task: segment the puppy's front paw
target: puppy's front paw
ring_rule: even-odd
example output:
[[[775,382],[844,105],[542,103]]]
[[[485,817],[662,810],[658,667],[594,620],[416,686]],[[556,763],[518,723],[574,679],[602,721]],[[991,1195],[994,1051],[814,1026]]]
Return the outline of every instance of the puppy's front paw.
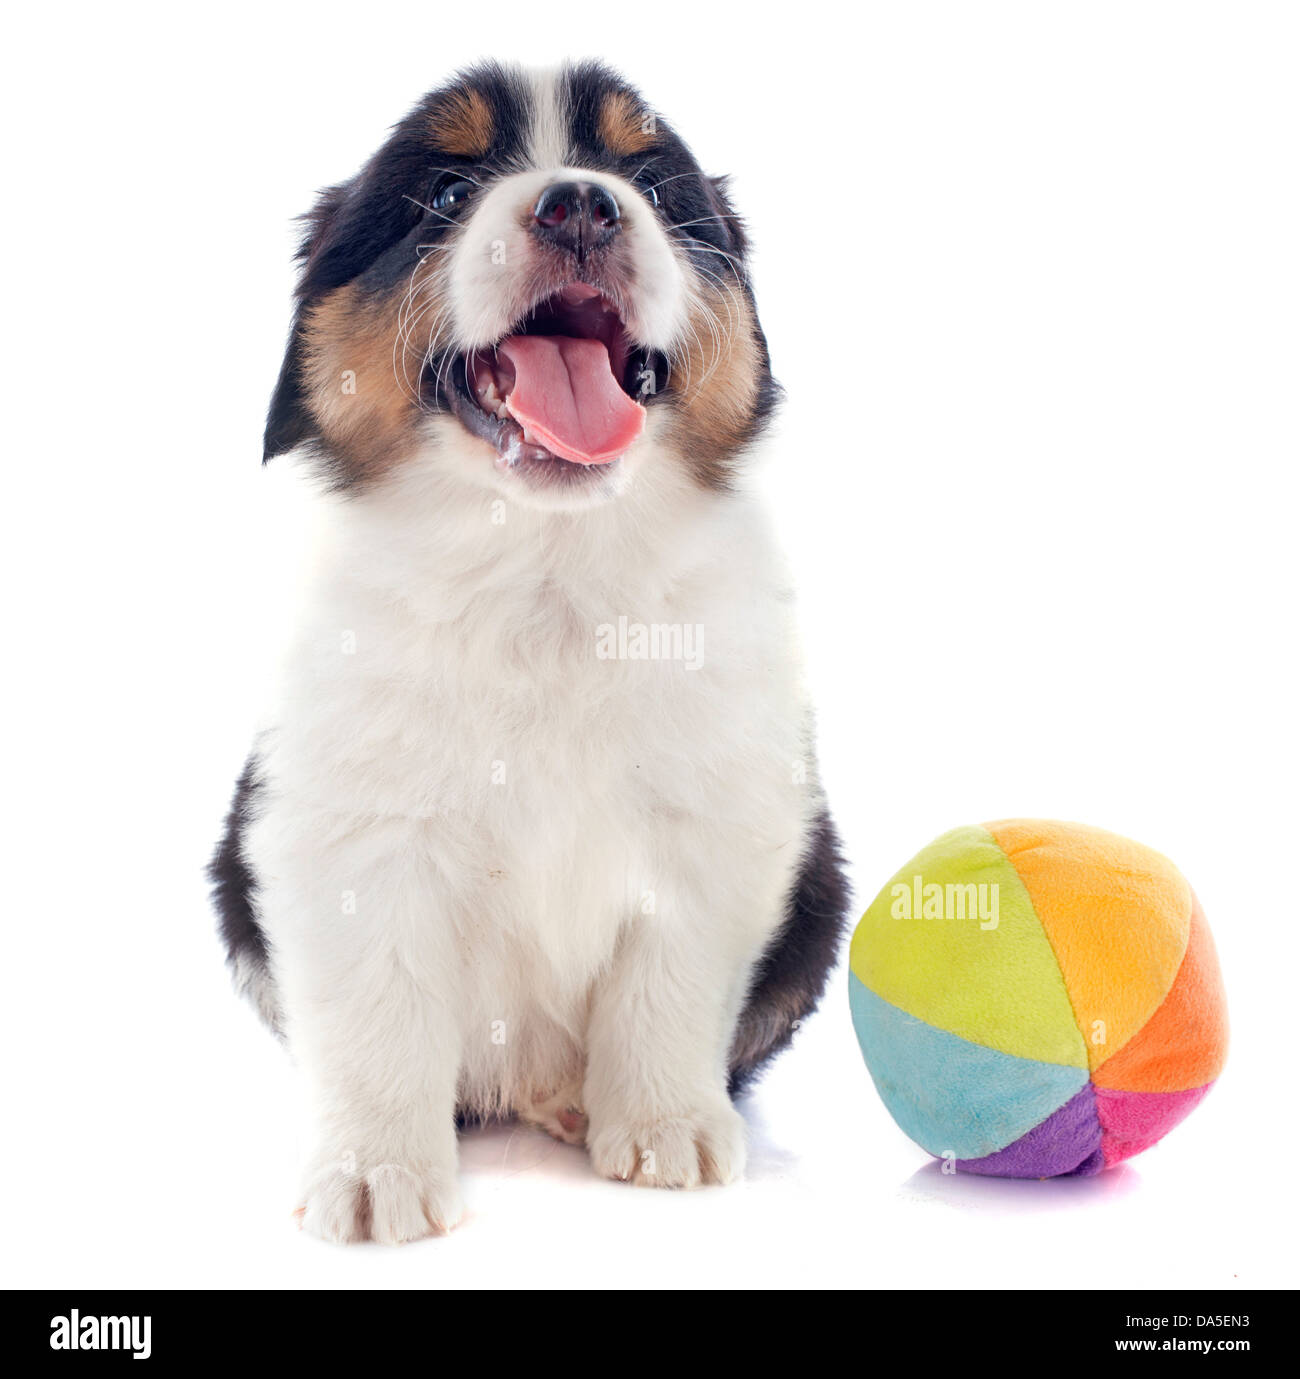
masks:
[[[587,1138],[593,1164],[600,1174],[646,1186],[690,1189],[705,1183],[727,1184],[742,1176],[745,1162],[745,1130],[742,1118],[725,1098],[692,1113],[673,1117],[647,1118],[616,1118],[593,1124]]]
[[[399,1244],[436,1234],[444,1234],[457,1224],[464,1210],[453,1175],[446,1179],[396,1163],[379,1163],[363,1169],[346,1157],[311,1174],[305,1193],[305,1205],[299,1209],[301,1228],[328,1241],[343,1243],[371,1240],[387,1244]]]

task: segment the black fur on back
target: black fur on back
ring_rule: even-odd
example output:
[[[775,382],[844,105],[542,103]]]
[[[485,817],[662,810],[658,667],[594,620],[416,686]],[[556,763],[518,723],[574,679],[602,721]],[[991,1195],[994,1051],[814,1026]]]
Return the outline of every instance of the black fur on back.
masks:
[[[255,755],[250,755],[236,784],[223,835],[207,870],[218,920],[219,933],[227,952],[227,959],[241,991],[247,994],[271,1028],[280,1033],[266,937],[257,919],[255,879],[243,856],[243,834],[256,812],[261,787]]]
[[[813,1012],[824,991],[828,975],[836,963],[847,924],[851,896],[838,836],[828,812],[824,808],[813,823],[803,863],[788,903],[788,917],[757,966],[731,1050],[729,1092],[734,1098],[745,1090],[771,1059],[789,1045],[800,1022]]]

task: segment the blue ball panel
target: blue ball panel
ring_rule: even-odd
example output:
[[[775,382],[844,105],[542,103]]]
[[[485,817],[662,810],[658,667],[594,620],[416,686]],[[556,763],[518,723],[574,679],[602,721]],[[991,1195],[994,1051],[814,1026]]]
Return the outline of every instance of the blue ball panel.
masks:
[[[1073,1098],[1088,1082],[1087,1070],[1016,1057],[975,1044],[915,1018],[874,994],[850,972],[850,1003],[855,1029],[873,1079],[892,1116],[908,1136],[934,1156],[954,1155],[960,1159],[977,1159],[1005,1148],[1042,1122]]]

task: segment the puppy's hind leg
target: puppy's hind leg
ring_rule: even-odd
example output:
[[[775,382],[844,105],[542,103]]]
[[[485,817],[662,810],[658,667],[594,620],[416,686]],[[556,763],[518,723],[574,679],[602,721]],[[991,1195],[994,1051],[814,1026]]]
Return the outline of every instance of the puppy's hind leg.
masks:
[[[585,1144],[588,1122],[582,1107],[582,1085],[576,1081],[550,1093],[539,1093],[517,1108],[518,1119],[542,1129],[555,1138],[571,1145]]]

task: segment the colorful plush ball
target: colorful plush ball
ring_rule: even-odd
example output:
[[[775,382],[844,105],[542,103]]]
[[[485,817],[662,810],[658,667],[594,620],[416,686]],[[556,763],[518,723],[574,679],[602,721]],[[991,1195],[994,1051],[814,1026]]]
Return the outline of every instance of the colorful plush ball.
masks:
[[[1223,1066],[1227,1033],[1226,1006],[1213,941],[1202,910],[1184,877],[1166,858],[1141,845],[1095,828],[1051,821],[1013,820],[950,831],[922,851],[887,884],[862,918],[852,940],[849,981],[853,1021],[872,1077],[891,1114],[909,1137],[962,1172],[1031,1178],[1094,1174],[1154,1145],[1202,1100]]]

